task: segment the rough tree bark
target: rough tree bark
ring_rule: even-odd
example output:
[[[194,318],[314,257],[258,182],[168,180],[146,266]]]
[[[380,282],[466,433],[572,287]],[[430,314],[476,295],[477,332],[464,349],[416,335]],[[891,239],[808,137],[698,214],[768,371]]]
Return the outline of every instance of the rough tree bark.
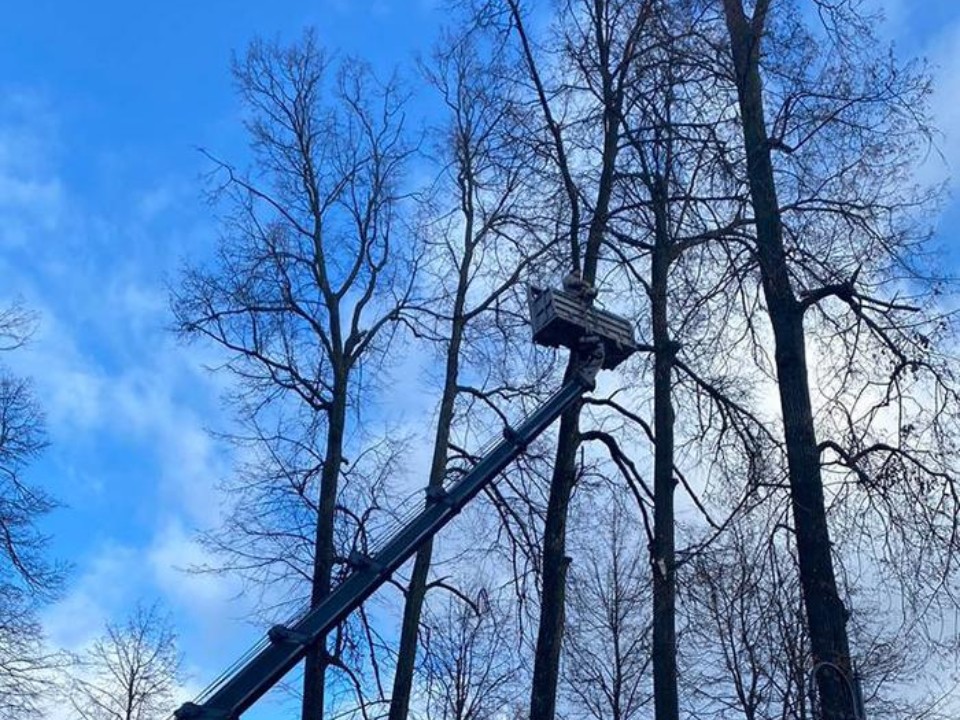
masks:
[[[314,558],[310,597],[312,607],[322,601],[331,591],[336,547],[333,543],[336,507],[343,452],[344,433],[346,419],[347,371],[339,357],[333,364],[333,382],[330,402],[327,438],[319,492],[316,531],[314,541]],[[325,702],[326,671],[331,661],[325,641],[309,648],[305,656],[303,685],[302,720],[318,720],[323,717]],[[339,326],[338,312],[331,313],[331,339],[335,348],[342,348],[342,332]]]
[[[469,207],[464,207],[465,225],[463,232],[464,242],[464,253],[458,269],[458,281],[451,315],[450,336],[446,351],[444,377],[427,489],[437,488],[442,485],[447,468],[448,450],[454,416],[454,407],[458,392],[460,353],[466,321],[465,306],[474,249],[474,217]],[[407,717],[416,658],[417,640],[424,600],[427,592],[427,581],[432,558],[433,542],[432,538],[425,542],[416,556],[405,599],[401,629],[401,634],[388,720],[403,720]],[[463,189],[465,198],[472,197],[473,189],[469,187]],[[468,172],[464,176],[464,183],[469,185],[471,176]]]
[[[676,346],[671,337],[668,323],[669,311],[668,279],[674,252],[667,216],[667,185],[664,176],[658,173],[651,183],[653,212],[655,217],[654,240],[651,255],[651,278],[650,293],[654,364],[653,392],[654,398],[654,537],[651,549],[651,559],[653,567],[653,634],[652,645],[655,716],[657,720],[677,720],[679,713],[677,685],[675,521],[674,512],[674,425],[675,415],[672,398],[673,364]]]

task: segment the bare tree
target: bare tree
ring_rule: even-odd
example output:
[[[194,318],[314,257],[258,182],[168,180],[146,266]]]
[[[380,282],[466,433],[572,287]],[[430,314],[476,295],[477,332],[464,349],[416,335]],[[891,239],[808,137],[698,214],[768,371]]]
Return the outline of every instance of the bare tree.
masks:
[[[769,524],[780,529],[779,533],[763,524],[759,512],[733,525],[709,549],[692,558],[685,596],[689,666],[683,686],[695,701],[697,716],[727,718],[735,711],[748,720],[775,718],[802,720],[813,717],[808,697],[809,647],[795,567],[786,542],[787,529],[774,512]]]
[[[724,171],[725,149],[719,134],[724,120],[711,110],[712,82],[690,61],[707,50],[700,39],[697,15],[687,2],[654,3],[644,40],[648,48],[636,56],[620,119],[626,147],[621,153],[619,173],[631,180],[621,188],[623,210],[610,224],[608,244],[619,257],[626,280],[646,298],[650,321],[640,329],[652,350],[652,424],[635,428],[634,455],[649,441],[653,445],[651,568],[653,579],[652,652],[655,710],[657,720],[677,720],[681,714],[677,681],[677,553],[675,531],[675,493],[679,484],[715,532],[723,526],[704,509],[703,492],[690,483],[678,456],[686,451],[688,464],[713,456],[705,465],[729,463],[710,446],[721,441],[742,456],[759,451],[757,423],[736,401],[736,374],[713,357],[736,348],[725,324],[703,323],[703,317],[711,313],[739,315],[736,275],[741,271],[736,254],[724,250],[742,222],[736,195],[730,191]],[[716,431],[701,426],[685,437],[677,422],[678,415],[695,417],[702,406],[733,419],[727,427]],[[745,500],[752,490],[740,478],[733,491]],[[735,515],[741,505],[733,502],[724,511]],[[721,378],[710,378],[720,370]]]
[[[54,671],[62,666],[64,658],[46,646],[41,625],[38,618],[36,604],[26,597],[21,589],[5,583],[0,588],[0,715],[15,720],[39,717],[44,703],[55,686]]]
[[[427,698],[425,716],[429,720],[493,720],[515,705],[516,683],[520,663],[507,609],[480,584],[468,591],[444,595],[443,600],[427,610],[424,626],[424,655],[420,668],[425,680]]]
[[[56,588],[59,578],[43,557],[45,538],[36,531],[35,521],[56,506],[53,500],[41,489],[27,483],[23,476],[24,469],[46,446],[43,414],[35,399],[30,381],[16,376],[0,364],[0,581],[14,584],[31,593],[46,594]],[[34,317],[18,304],[0,311],[0,352],[8,352],[19,348],[29,339],[34,323]]]
[[[568,702],[580,714],[600,720],[633,720],[647,716],[652,697],[649,668],[651,661],[651,591],[646,554],[638,540],[643,534],[635,518],[630,518],[623,498],[603,496],[593,505],[580,505],[589,517],[604,516],[603,527],[595,527],[575,548],[569,576],[568,606],[563,678]]]
[[[684,582],[685,654],[683,684],[698,717],[761,719],[806,720],[819,717],[816,699],[812,693],[816,669],[811,661],[810,640],[805,619],[794,537],[788,526],[789,508],[770,504],[738,519],[710,548],[691,559]],[[866,578],[863,586],[846,576],[847,592],[856,599],[859,610],[850,623],[851,640],[860,650],[855,674],[870,718],[938,718],[950,716],[944,697],[929,679],[926,653],[917,652],[912,630],[898,622],[898,613],[889,611],[889,593],[872,588],[873,578]]]
[[[379,83],[362,63],[348,60],[336,67],[309,32],[291,47],[256,40],[234,65],[234,76],[248,112],[246,123],[254,153],[254,172],[245,173],[214,159],[217,191],[229,208],[218,258],[212,267],[187,270],[172,300],[181,334],[211,341],[228,353],[225,367],[239,382],[234,399],[246,433],[235,438],[254,452],[254,462],[231,485],[237,502],[225,528],[209,538],[231,567],[274,591],[272,602],[285,600],[277,587],[302,600],[304,584],[313,605],[329,594],[338,568],[344,571],[347,548],[337,546],[336,526],[350,514],[339,490],[353,478],[363,485],[365,449],[369,436],[350,420],[363,417],[359,400],[377,379],[390,335],[415,276],[400,238],[400,183],[409,148],[403,132],[403,96],[394,82]],[[334,648],[319,646],[309,651],[305,663],[303,720],[316,720],[323,716],[326,667],[343,665]]]
[[[907,602],[922,612],[923,601],[953,603],[958,498],[951,467],[956,397],[951,360],[936,344],[949,336],[950,319],[927,313],[905,300],[920,288],[934,299],[937,289],[911,260],[910,253],[924,247],[908,212],[922,205],[909,189],[907,167],[923,134],[924,77],[876,52],[853,3],[818,3],[825,37],[803,30],[803,16],[763,2],[750,4],[754,16],[748,20],[740,3],[690,3],[695,18],[696,52],[684,58],[709,91],[699,96],[720,154],[680,153],[679,166],[649,162],[632,179],[646,187],[635,204],[650,206],[658,233],[645,249],[657,256],[650,287],[660,404],[655,475],[664,500],[653,554],[664,579],[673,569],[671,499],[675,480],[685,481],[672,456],[671,371],[692,381],[718,425],[737,415],[751,424],[742,437],[759,432],[789,468],[787,476],[764,477],[749,442],[742,462],[744,491],[775,503],[792,503],[801,580],[817,675],[827,714],[849,717],[851,665],[836,558],[827,529],[829,503],[832,522],[860,543],[875,532],[890,538],[872,549],[885,560],[910,557],[914,562],[894,562]],[[558,52],[542,64],[520,2],[508,2],[507,14],[529,68],[527,82],[540,109],[540,126],[529,128],[529,146],[554,161],[558,191],[573,268],[590,282],[610,243],[590,255],[590,240],[610,233],[620,197],[602,195],[623,187],[624,149],[631,127],[615,129],[595,120],[612,108],[618,120],[628,114],[605,92],[621,67],[623,40],[608,41],[606,21],[615,3],[565,4],[555,35],[572,62]],[[760,376],[777,378],[784,435],[762,424],[676,352],[689,338],[670,324],[665,294],[682,238],[696,245],[718,240],[718,256],[734,270],[723,282],[705,266],[712,256],[701,254],[687,278],[709,283],[706,293],[737,296],[718,317],[744,338],[737,346],[756,364]],[[576,453],[583,439],[609,440],[596,431],[580,433],[574,420],[565,418],[547,512],[543,558],[544,588],[532,707],[535,717],[552,717],[556,652],[562,636],[564,571],[563,534],[576,474]],[[718,188],[714,209],[693,237],[669,225],[679,182],[698,174],[693,191]],[[637,123],[640,148],[652,148],[641,160],[671,155],[706,124],[672,125],[681,144],[654,137],[663,124]],[[805,343],[813,337],[822,351],[822,386],[809,382]],[[655,657],[667,658],[674,637],[666,623]],[[620,230],[624,247],[642,247],[643,240]],[[578,230],[588,226],[587,245],[581,250]],[[665,717],[677,716],[676,701],[666,703]],[[763,102],[775,102],[777,110],[764,118]],[[724,523],[713,523],[711,537],[716,539]],[[615,140],[610,154],[598,139]],[[717,323],[706,311],[694,320]],[[732,37],[732,66],[719,51],[729,52]],[[665,601],[659,618],[673,613]],[[667,581],[661,598],[672,601]],[[817,414],[818,393],[827,406]],[[730,317],[738,301],[744,310]]]
[[[650,547],[654,586],[653,667],[657,718],[674,719],[680,715],[676,679],[674,492],[679,482],[715,532],[724,524],[708,516],[702,501],[677,464],[678,443],[704,448],[702,458],[712,454],[712,440],[743,456],[757,452],[765,433],[756,416],[737,401],[738,388],[707,373],[724,367],[709,355],[737,344],[725,323],[704,322],[707,316],[739,313],[738,274],[744,271],[741,254],[726,247],[744,224],[742,199],[730,186],[721,127],[728,121],[710,112],[715,81],[695,67],[694,56],[713,51],[700,40],[697,9],[687,3],[565,2],[554,25],[559,43],[539,48],[526,30],[521,3],[510,2],[510,18],[518,34],[545,129],[538,150],[552,159],[565,195],[561,208],[572,224],[567,233],[573,255],[582,256],[583,280],[590,284],[603,275],[606,288],[632,291],[636,297],[624,303],[630,314],[650,316],[642,348],[652,359],[653,419],[648,424],[634,406],[589,399],[588,404],[621,414],[631,432],[581,431],[570,415],[561,430],[544,531],[542,603],[532,705],[535,717],[552,718],[556,653],[562,636],[563,530],[577,476],[575,458],[583,440],[603,443],[626,480],[635,486],[642,509],[652,506]],[[698,410],[723,418],[723,426],[677,441],[675,387],[687,385],[686,397],[701,403]],[[648,493],[636,468],[648,442],[653,445],[653,490]],[[550,57],[541,65],[558,68],[547,81],[537,58]],[[752,490],[742,480],[736,490],[744,501]],[[624,454],[625,437],[633,457]],[[581,260],[570,259],[576,273]],[[578,232],[587,238],[581,248]],[[692,257],[680,268],[684,254]]]
[[[140,607],[122,624],[107,624],[105,635],[95,641],[93,645],[73,666],[68,687],[68,701],[82,720],[162,720],[169,716],[180,675],[181,659],[171,621],[157,606]]]
[[[596,2],[592,3],[565,3],[555,26],[562,40],[551,48],[558,63],[556,77],[541,52],[529,27],[526,8],[517,0],[508,0],[504,23],[516,35],[526,70],[525,83],[532,87],[531,104],[538,109],[537,124],[526,128],[533,151],[551,159],[554,169],[553,182],[561,214],[556,220],[558,237],[569,250],[562,262],[587,288],[596,284],[605,234],[614,209],[617,161],[622,145],[620,121],[632,61],[640,50],[640,38],[650,14],[651,3]],[[555,712],[564,621],[564,599],[568,561],[566,554],[566,527],[571,497],[578,477],[577,456],[580,440],[580,405],[562,414],[544,524],[542,556],[542,586],[530,714],[532,720],[552,720]],[[565,117],[567,107],[582,107],[576,121]],[[567,378],[577,371],[575,358],[570,360],[565,373]],[[563,76],[568,70],[574,80]]]
[[[508,51],[520,58],[522,78],[513,63],[479,59],[466,36],[454,37],[430,74],[451,115],[442,185],[456,202],[423,208],[434,255],[425,264],[445,296],[403,313],[408,291],[390,275],[387,249],[404,155],[396,104],[390,88],[361,91],[365,72],[343,71],[332,89],[336,107],[315,102],[329,63],[317,51],[254,47],[237,76],[256,119],[251,122],[259,174],[245,176],[224,164],[225,191],[233,197],[223,261],[213,273],[193,273],[180,300],[181,330],[210,337],[231,353],[228,367],[242,380],[237,399],[257,456],[240,483],[245,503],[214,542],[256,580],[309,582],[313,601],[324,597],[347,549],[361,536],[366,511],[357,512],[346,492],[377,502],[365,494],[382,480],[374,466],[345,461],[370,439],[347,431],[396,318],[442,350],[443,387],[430,476],[431,487],[450,472],[459,407],[489,405],[491,370],[483,383],[462,380],[471,353],[489,362],[504,335],[476,340],[511,316],[514,280],[532,254],[544,258],[541,276],[568,271],[586,291],[601,278],[635,297],[626,301],[635,316],[651,318],[643,334],[650,360],[617,398],[587,398],[598,427],[582,431],[581,407],[562,418],[548,492],[506,480],[523,509],[505,503],[502,489],[491,491],[504,523],[498,532],[535,559],[529,564],[540,591],[530,717],[553,720],[559,679],[568,562],[566,534],[577,486],[615,467],[628,481],[644,514],[654,572],[652,658],[657,718],[679,718],[676,621],[678,579],[686,562],[717,596],[700,600],[716,617],[714,635],[737,634],[754,670],[734,682],[744,712],[762,715],[774,682],[770,659],[793,632],[790,673],[814,666],[826,712],[832,717],[850,717],[848,681],[853,667],[841,594],[853,592],[844,557],[830,542],[865,548],[879,577],[895,577],[914,620],[941,603],[957,605],[953,552],[959,548],[958,495],[952,475],[957,427],[953,364],[941,343],[952,336],[949,318],[937,316],[936,299],[922,309],[910,295],[935,290],[908,254],[924,247],[904,214],[921,205],[905,187],[910,156],[922,136],[923,75],[864,51],[863,21],[851,3],[814,3],[826,22],[818,33],[804,28],[805,16],[764,1],[562,2],[550,40],[539,45],[529,3],[478,2],[477,26],[493,30],[498,60]],[[775,577],[701,567],[743,506],[768,503],[780,521],[759,544],[793,532],[812,659],[787,601],[772,616],[758,598],[762,583]],[[405,608],[392,698],[391,720],[408,715],[418,626],[428,589],[432,546],[417,555]],[[347,671],[341,632],[308,663],[305,706],[322,709],[323,668],[329,663]],[[678,552],[674,535],[674,488],[681,487],[706,525]],[[772,422],[754,408],[752,391],[777,385],[781,414]],[[784,716],[807,712],[796,677],[783,693]],[[818,351],[823,378],[811,377],[806,353]],[[518,398],[516,386],[493,388],[498,400]],[[647,385],[652,389],[653,422],[645,421]],[[587,455],[599,442],[613,462]],[[638,468],[650,460],[653,488]],[[764,472],[772,464],[788,466],[789,473]]]
[[[56,506],[55,501],[41,488],[29,482],[24,475],[26,468],[46,446],[43,414],[34,396],[31,381],[15,375],[0,362],[0,711],[10,718],[24,717],[37,712],[39,702],[48,685],[48,670],[57,664],[57,657],[45,649],[41,628],[36,616],[37,606],[57,592],[62,580],[60,569],[49,562],[45,554],[46,539],[37,529],[36,522]],[[36,318],[20,304],[16,303],[0,310],[0,353],[19,349],[30,338]]]
[[[502,309],[516,304],[519,293],[519,279],[546,248],[528,247],[531,209],[528,205],[534,170],[531,163],[506,149],[515,102],[505,81],[506,65],[503,45],[484,46],[480,33],[465,27],[455,34],[448,31],[424,73],[446,107],[449,118],[434,135],[436,160],[441,170],[431,202],[423,202],[424,275],[431,279],[426,294],[436,296],[420,304],[409,316],[417,335],[434,343],[444,366],[427,491],[440,488],[451,471],[450,456],[462,409],[478,403],[491,404],[529,391],[529,379],[522,386],[496,381],[497,369],[485,362],[490,354],[511,355],[506,331],[489,338],[482,328],[491,326]],[[428,540],[416,557],[407,589],[390,708],[390,720],[403,720],[408,714],[421,612],[426,595],[434,544]],[[472,369],[486,381],[477,385],[463,378]]]
[[[853,666],[846,622],[851,611],[843,602],[828,524],[828,506],[833,506],[832,521],[839,524],[862,488],[874,518],[861,509],[855,526],[869,536],[873,520],[898,527],[921,544],[916,525],[881,491],[884,471],[896,466],[939,487],[940,493],[925,493],[922,481],[901,486],[912,498],[910,513],[925,520],[924,535],[938,537],[938,588],[956,553],[957,493],[944,446],[935,439],[957,398],[946,364],[929,349],[947,328],[943,320],[899,299],[905,282],[935,298],[930,268],[921,268],[925,234],[911,216],[924,202],[913,190],[909,172],[927,131],[924,113],[927,77],[914,66],[898,64],[872,34],[871,21],[856,3],[813,3],[823,26],[813,29],[787,6],[760,0],[749,9],[739,0],[724,0],[721,8],[729,63],[723,72],[737,101],[744,159],[738,166],[747,187],[754,216],[756,261],[775,349],[773,361],[781,407],[799,571],[823,714],[830,719],[855,717],[849,686]],[[919,400],[918,385],[902,381],[909,367],[926,377],[932,413],[914,422],[899,419]],[[833,372],[811,377],[807,344],[817,337]],[[827,411],[815,414],[817,396],[827,398]],[[927,437],[909,437],[922,426]],[[883,542],[871,551],[884,554]]]

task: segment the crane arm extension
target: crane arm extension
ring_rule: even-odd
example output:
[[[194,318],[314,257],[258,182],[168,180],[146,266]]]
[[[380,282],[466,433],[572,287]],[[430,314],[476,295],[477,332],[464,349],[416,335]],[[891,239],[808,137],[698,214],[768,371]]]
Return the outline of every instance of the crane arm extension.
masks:
[[[430,538],[449,522],[488,484],[558,417],[588,390],[594,388],[594,378],[602,360],[602,352],[592,345],[581,370],[556,393],[516,428],[505,430],[503,440],[488,453],[455,485],[430,495],[422,511],[393,535],[375,556],[361,558],[355,562],[356,569],[322,601],[291,627],[275,626],[269,634],[270,643],[202,700],[184,705],[174,713],[177,720],[235,720],[303,658],[309,648],[322,640],[328,632],[355,610]]]

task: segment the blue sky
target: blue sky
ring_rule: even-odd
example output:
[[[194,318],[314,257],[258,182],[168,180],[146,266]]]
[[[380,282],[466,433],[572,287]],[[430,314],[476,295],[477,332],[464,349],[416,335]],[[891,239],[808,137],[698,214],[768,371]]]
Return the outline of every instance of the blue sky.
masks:
[[[216,482],[228,472],[229,460],[205,432],[230,422],[219,402],[220,380],[203,370],[204,349],[179,345],[166,329],[170,322],[165,284],[185,257],[202,257],[214,244],[217,227],[200,196],[200,175],[206,167],[197,146],[243,162],[245,144],[229,72],[230,53],[242,50],[254,34],[294,38],[306,24],[316,25],[322,41],[346,54],[360,54],[384,72],[427,48],[440,19],[431,2],[273,2],[68,3],[47,1],[6,6],[0,29],[0,303],[20,295],[42,318],[32,346],[8,359],[17,371],[33,376],[48,419],[51,448],[29,473],[65,503],[45,524],[52,555],[74,566],[64,597],[43,613],[52,644],[78,650],[101,632],[104,620],[121,618],[137,600],[161,600],[175,615],[193,686],[205,684],[257,636],[243,621],[244,605],[231,600],[237,588],[215,578],[183,575],[177,568],[203,560],[191,535],[217,519]]]
[[[229,422],[218,400],[221,380],[203,370],[207,350],[179,345],[165,329],[169,322],[165,284],[185,256],[202,257],[216,240],[216,224],[199,197],[204,163],[195,147],[206,147],[225,157],[243,159],[245,147],[229,73],[230,55],[255,35],[293,37],[311,23],[328,46],[365,57],[383,71],[427,49],[442,16],[432,0],[313,0],[309,2],[232,0],[150,2],[7,2],[0,25],[0,304],[19,295],[42,316],[39,330],[30,348],[9,359],[18,371],[32,375],[48,417],[51,448],[29,473],[65,503],[45,524],[52,554],[74,566],[64,597],[45,611],[44,620],[52,643],[77,650],[101,632],[104,620],[121,618],[138,599],[160,599],[174,612],[194,686],[203,685],[256,636],[229,581],[181,574],[178,568],[203,560],[191,533],[217,519],[216,483],[229,470],[229,459],[205,432]],[[932,179],[960,166],[960,5],[953,0],[914,4],[898,0],[886,3],[890,20],[884,32],[905,53],[924,53],[933,61],[940,86],[933,105],[942,130],[946,166],[938,159],[922,171]],[[950,202],[941,221],[943,243],[960,220],[960,202]]]

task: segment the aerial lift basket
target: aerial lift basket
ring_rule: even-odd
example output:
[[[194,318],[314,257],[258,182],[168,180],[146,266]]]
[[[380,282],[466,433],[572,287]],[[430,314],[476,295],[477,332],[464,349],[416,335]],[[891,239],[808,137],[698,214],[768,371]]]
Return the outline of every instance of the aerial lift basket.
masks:
[[[583,293],[528,285],[527,289],[530,318],[535,343],[551,347],[565,347],[575,350],[585,336],[598,336],[604,347],[603,369],[615,368],[637,350],[632,325],[629,320],[591,305]]]

